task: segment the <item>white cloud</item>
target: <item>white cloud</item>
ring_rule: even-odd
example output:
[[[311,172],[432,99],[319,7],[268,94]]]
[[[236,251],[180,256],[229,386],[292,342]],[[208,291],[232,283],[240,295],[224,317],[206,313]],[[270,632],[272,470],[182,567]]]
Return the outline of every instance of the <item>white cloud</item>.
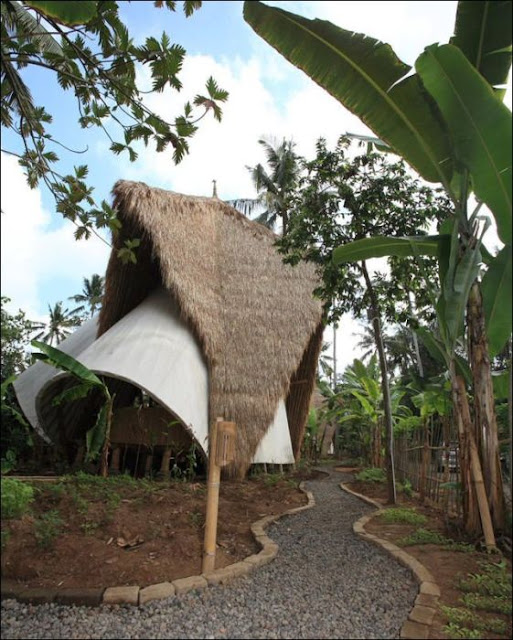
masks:
[[[268,72],[257,59],[218,62],[210,56],[190,56],[186,57],[182,76],[184,97],[201,92],[206,77],[213,75],[221,87],[229,91],[229,100],[223,107],[223,121],[219,123],[209,114],[199,125],[199,129],[190,142],[191,153],[178,166],[174,166],[168,154],[158,154],[151,149],[141,151],[139,161],[127,168],[124,178],[139,179],[183,193],[208,196],[212,194],[212,179],[217,181],[218,193],[221,198],[253,197],[255,193],[246,167],[264,161],[263,152],[257,141],[260,137],[291,138],[297,143],[297,152],[306,155],[313,153],[316,140],[322,135],[332,144],[345,131],[371,133],[368,129],[326,92],[305,77],[297,84],[301,86],[280,99],[272,95],[265,85]],[[151,96],[147,104],[163,117],[169,119],[177,115],[176,94],[166,92]]]
[[[77,242],[73,236],[74,227],[72,223],[59,221],[59,226],[52,225],[51,215],[43,208],[40,189],[29,189],[21,168],[15,158],[2,153],[1,192],[2,222],[1,245],[1,294],[12,299],[9,308],[13,311],[22,308],[32,320],[41,319],[46,311],[48,303],[52,304],[82,291],[82,277],[90,277],[94,272],[104,274],[110,249],[95,236],[89,240]]]

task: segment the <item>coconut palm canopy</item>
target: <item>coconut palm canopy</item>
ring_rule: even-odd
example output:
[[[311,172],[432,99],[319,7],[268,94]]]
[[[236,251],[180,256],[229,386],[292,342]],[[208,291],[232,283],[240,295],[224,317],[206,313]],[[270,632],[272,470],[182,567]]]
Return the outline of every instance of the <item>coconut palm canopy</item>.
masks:
[[[313,266],[304,262],[294,267],[284,264],[274,245],[276,236],[266,228],[249,220],[219,199],[187,196],[149,187],[143,183],[119,181],[112,192],[123,230],[115,237],[105,280],[105,295],[98,323],[97,342],[135,314],[144,301],[163,288],[180,315],[180,319],[194,335],[208,369],[208,421],[221,417],[237,424],[238,432],[234,470],[242,474],[253,460],[259,444],[275,419],[281,401],[286,401],[287,418],[295,457],[299,454],[322,338],[321,304],[311,293],[319,285]],[[122,262],[117,256],[127,239],[140,238],[136,264]],[[167,371],[161,370],[159,376],[161,385],[165,385]],[[157,398],[153,389],[145,389]]]

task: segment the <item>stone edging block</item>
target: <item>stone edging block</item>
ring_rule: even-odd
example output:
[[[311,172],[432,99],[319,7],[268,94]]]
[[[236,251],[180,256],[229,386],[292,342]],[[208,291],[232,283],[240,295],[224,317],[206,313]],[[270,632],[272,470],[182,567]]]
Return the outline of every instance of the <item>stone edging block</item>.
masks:
[[[428,638],[430,630],[436,611],[440,594],[440,590],[433,576],[423,564],[404,550],[389,541],[384,540],[373,534],[369,534],[365,530],[364,525],[384,511],[383,506],[375,501],[352,490],[344,483],[340,483],[340,488],[346,492],[376,507],[377,511],[369,515],[365,515],[353,523],[353,531],[358,535],[384,549],[405,566],[411,570],[419,585],[419,593],[416,598],[414,606],[405,622],[402,626],[400,635],[401,639],[420,640]]]
[[[13,598],[34,604],[54,602],[66,605],[93,606],[102,605],[118,605],[125,604],[141,606],[151,601],[170,597],[197,589],[204,589],[210,585],[225,584],[236,578],[245,576],[255,569],[272,561],[278,554],[279,546],[266,535],[265,529],[268,525],[287,515],[291,515],[315,506],[315,500],[312,493],[306,490],[304,482],[300,482],[299,489],[308,497],[308,504],[288,510],[282,514],[266,516],[253,523],[250,528],[255,539],[262,548],[260,552],[247,557],[243,560],[205,574],[178,579],[170,583],[166,582],[155,584],[142,588],[138,586],[126,586],[91,589],[26,589],[13,582],[1,582],[1,599]]]

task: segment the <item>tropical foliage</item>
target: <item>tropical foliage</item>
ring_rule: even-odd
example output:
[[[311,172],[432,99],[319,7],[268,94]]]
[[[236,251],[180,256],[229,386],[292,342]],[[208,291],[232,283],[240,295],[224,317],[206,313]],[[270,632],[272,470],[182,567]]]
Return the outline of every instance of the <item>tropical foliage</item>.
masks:
[[[115,212],[105,200],[98,204],[93,197],[93,188],[87,184],[88,167],[85,163],[74,167],[74,173],[62,175],[55,145],[66,151],[71,151],[64,141],[54,138],[52,132],[52,115],[45,108],[34,103],[26,75],[27,70],[43,69],[51,72],[62,90],[71,92],[76,100],[78,126],[82,128],[97,128],[104,132],[110,142],[110,149],[115,155],[124,154],[132,162],[138,158],[137,143],[153,143],[158,153],[172,147],[174,163],[180,162],[189,149],[188,141],[197,129],[197,122],[210,111],[220,121],[222,113],[219,104],[227,99],[228,93],[220,88],[211,76],[206,83],[206,92],[185,103],[182,113],[170,124],[146,106],[142,99],[143,90],[137,78],[139,64],[148,70],[152,81],[152,91],[161,92],[167,89],[178,92],[182,86],[179,76],[186,53],[185,49],[172,41],[164,31],[159,38],[151,36],[138,46],[119,16],[119,2],[20,2],[9,0],[1,3],[1,83],[2,91],[0,117],[2,127],[14,134],[18,144],[4,151],[18,157],[32,188],[43,182],[55,198],[57,211],[76,225],[76,238],[88,237],[97,228],[108,227],[114,232],[120,227]],[[197,1],[187,1],[182,4],[186,17],[191,16],[202,4]],[[175,11],[177,2],[154,2],[155,7]],[[194,108],[201,110],[194,115]]]
[[[75,328],[81,324],[81,318],[79,314],[83,310],[83,306],[72,309],[63,308],[63,304],[60,300],[53,307],[48,304],[49,318],[47,323],[44,327],[35,337],[35,339],[41,339],[45,342],[51,345],[58,344],[71,333]]]
[[[438,236],[425,243],[425,238],[361,239],[356,255],[353,247],[339,247],[333,257],[338,264],[382,255],[438,255],[441,285],[434,306],[437,312],[439,335],[430,337],[449,369],[453,387],[453,401],[465,463],[463,473],[466,531],[477,533],[483,527],[488,547],[495,545],[489,511],[497,530],[503,527],[503,506],[489,352],[496,353],[511,336],[511,114],[501,101],[511,63],[511,2],[459,2],[458,6],[454,35],[449,44],[428,46],[416,61],[415,73],[395,55],[391,47],[364,35],[342,29],[326,21],[311,20],[256,2],[244,2],[244,17],[260,35],[362,119],[392,151],[404,157],[425,180],[440,183],[454,204],[454,214],[448,217]],[[465,381],[456,367],[456,346],[463,331],[465,319],[470,340],[476,423],[472,424]],[[488,268],[480,287],[479,267],[483,259],[481,249],[486,222],[478,216],[481,204],[488,205],[504,247],[497,256],[486,256]],[[469,212],[469,195],[473,192],[479,203],[473,212]],[[483,466],[487,495],[480,489]]]
[[[106,478],[108,471],[108,455],[110,440],[110,431],[114,398],[111,394],[106,384],[91,371],[70,355],[45,343],[33,340],[31,344],[42,352],[32,354],[34,358],[69,374],[75,379],[76,384],[64,390],[54,398],[53,404],[57,405],[62,403],[73,402],[86,397],[92,392],[100,393],[104,397],[104,402],[97,415],[95,425],[86,433],[86,457],[87,461],[96,460],[101,453],[100,473]]]
[[[254,220],[271,229],[275,229],[280,224],[282,236],[287,233],[290,213],[292,205],[294,193],[298,185],[300,170],[299,158],[294,150],[295,145],[292,140],[284,140],[280,143],[270,142],[261,138],[258,142],[262,145],[265,151],[268,168],[267,170],[260,162],[254,167],[247,167],[258,195],[256,199],[240,199],[231,201],[232,205],[239,209],[247,216],[259,211]]]
[[[83,288],[81,293],[70,297],[69,299],[77,303],[85,303],[89,308],[91,318],[95,313],[97,309],[101,307],[104,294],[104,277],[94,273],[90,279],[86,278],[83,279]]]

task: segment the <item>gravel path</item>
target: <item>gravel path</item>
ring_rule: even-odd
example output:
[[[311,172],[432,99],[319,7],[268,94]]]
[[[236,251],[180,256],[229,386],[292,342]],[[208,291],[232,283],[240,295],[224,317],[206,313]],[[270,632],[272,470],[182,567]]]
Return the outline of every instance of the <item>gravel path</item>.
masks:
[[[358,538],[352,531],[352,523],[373,508],[341,490],[338,485],[350,476],[332,471],[330,477],[308,482],[306,488],[314,493],[316,507],[282,519],[268,528],[267,534],[281,546],[277,558],[269,564],[227,586],[210,587],[205,590],[150,603],[143,607],[118,606],[95,608],[49,605],[33,606],[6,599],[2,605],[2,638],[73,639],[106,638],[292,638],[398,638],[401,626],[413,606],[418,589],[410,572],[377,547]]]

